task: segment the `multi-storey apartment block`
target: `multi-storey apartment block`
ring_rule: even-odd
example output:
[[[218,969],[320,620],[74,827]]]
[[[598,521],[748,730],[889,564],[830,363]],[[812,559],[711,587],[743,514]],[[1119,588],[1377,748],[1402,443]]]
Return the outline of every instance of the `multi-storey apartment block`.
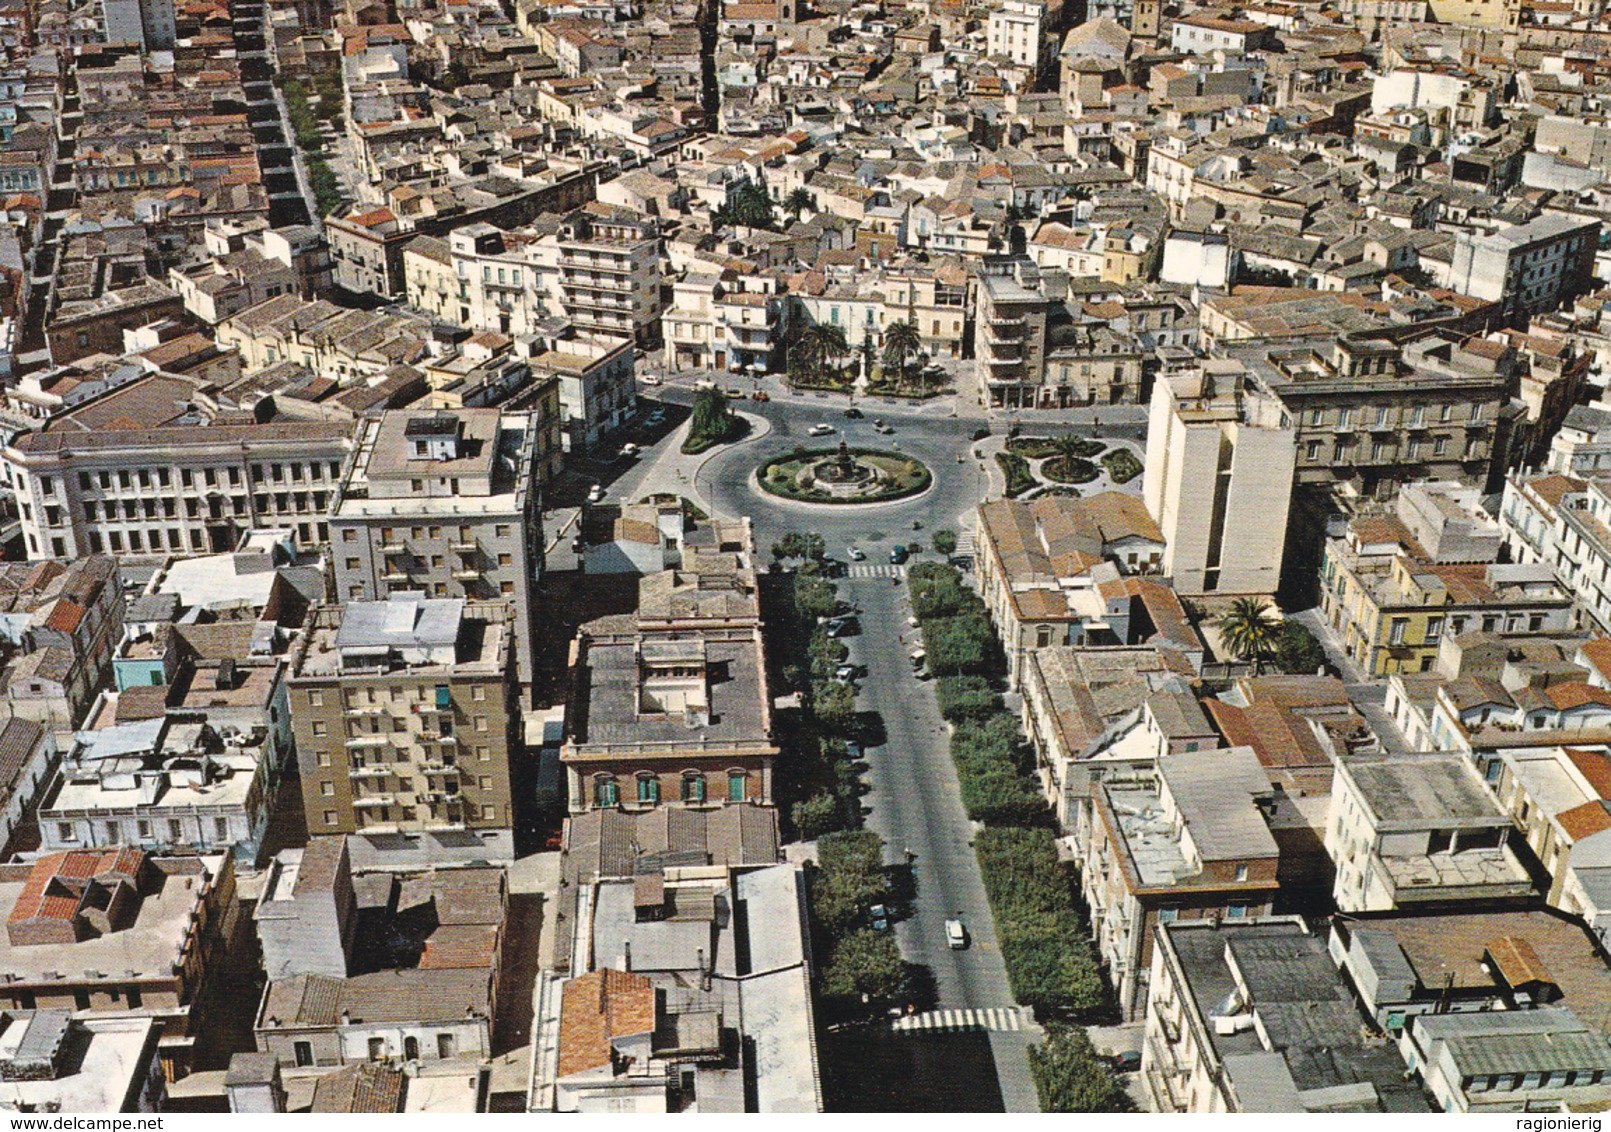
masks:
[[[522,683],[529,685],[537,640],[534,589],[542,567],[541,491],[561,460],[557,417],[553,414],[501,412],[495,409],[467,409],[454,412],[391,411],[361,424],[356,457],[335,492],[329,519],[336,595],[340,601],[378,601],[405,591],[432,597],[506,601],[514,612],[517,666]]]
[[[387,600],[318,608],[292,659],[289,699],[299,756],[304,805],[311,834],[471,831],[484,837],[489,859],[511,853],[512,755],[516,748],[518,713],[513,712],[512,614],[506,604],[395,595]]]
[[[660,244],[651,221],[630,215],[620,218],[584,210],[565,218],[558,233],[559,267],[558,285],[565,314],[580,331],[650,343],[660,338]]]

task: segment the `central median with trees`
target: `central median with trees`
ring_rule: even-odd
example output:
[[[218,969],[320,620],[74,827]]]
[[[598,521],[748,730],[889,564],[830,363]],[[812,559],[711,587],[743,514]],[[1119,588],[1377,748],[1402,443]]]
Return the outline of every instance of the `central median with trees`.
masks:
[[[959,571],[947,565],[920,562],[908,572],[912,608],[921,628],[926,665],[936,678],[938,706],[951,726],[951,751],[969,818],[982,825],[973,841],[1014,997],[1054,1027],[1045,1045],[1030,1050],[1042,1107],[1048,1111],[1125,1111],[1131,1107],[1128,1096],[1081,1031],[1076,1039],[1057,1026],[1111,1020],[1114,1011],[1112,994],[1069,872],[1056,853],[1056,823],[1035,778],[1034,756],[1000,693],[1006,664],[981,598],[966,586]]]

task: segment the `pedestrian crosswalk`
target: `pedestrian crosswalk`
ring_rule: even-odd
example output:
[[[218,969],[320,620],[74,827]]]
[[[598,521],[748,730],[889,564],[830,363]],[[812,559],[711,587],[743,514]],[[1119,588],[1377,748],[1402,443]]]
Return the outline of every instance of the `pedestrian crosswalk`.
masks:
[[[985,1008],[981,1009],[942,1009],[899,1017],[892,1022],[892,1030],[899,1032],[948,1032],[981,1030],[999,1032],[1022,1030],[1023,1020],[1019,1010],[1004,1008]]]
[[[907,567],[903,565],[871,563],[856,563],[848,566],[846,573],[846,578],[902,578],[906,576]]]

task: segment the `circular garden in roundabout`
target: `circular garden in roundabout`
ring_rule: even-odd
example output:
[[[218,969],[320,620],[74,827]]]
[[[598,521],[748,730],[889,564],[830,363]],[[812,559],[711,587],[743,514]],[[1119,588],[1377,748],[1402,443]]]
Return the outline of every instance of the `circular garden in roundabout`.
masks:
[[[835,505],[870,503],[910,498],[926,490],[933,481],[932,471],[920,460],[896,451],[850,447],[843,442],[835,449],[801,449],[769,459],[757,468],[756,475],[761,488],[770,494],[794,501]]]

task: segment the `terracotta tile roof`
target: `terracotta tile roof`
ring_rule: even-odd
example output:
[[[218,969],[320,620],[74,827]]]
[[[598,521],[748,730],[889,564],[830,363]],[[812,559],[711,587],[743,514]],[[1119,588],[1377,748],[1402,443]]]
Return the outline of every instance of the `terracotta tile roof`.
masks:
[[[1574,842],[1581,840],[1611,828],[1611,812],[1607,811],[1605,802],[1597,800],[1583,804],[1557,814],[1557,820],[1563,829]]]
[[[45,623],[46,628],[56,631],[70,634],[74,632],[82,622],[86,611],[85,607],[66,598],[61,598],[55,604]]]
[[[85,883],[93,878],[136,879],[144,859],[143,851],[131,848],[102,851],[74,850],[39,858],[34,864],[8,918],[8,922],[16,923],[37,919],[70,919],[78,912]]]
[[[654,985],[646,978],[635,973],[604,968],[571,980],[564,985],[561,1008],[558,1073],[561,1078],[611,1065],[614,1038],[654,1032],[656,996]]]
[[[1595,671],[1603,677],[1611,678],[1611,639],[1596,637],[1579,646],[1579,650],[1584,658]]]
[[[1513,988],[1536,982],[1554,983],[1549,971],[1531,945],[1525,939],[1508,935],[1489,942],[1486,948],[1498,971],[1508,985]]]
[[[350,1065],[317,1079],[309,1112],[391,1113],[400,1111],[406,1080],[401,1071],[379,1064],[360,1063]]]
[[[1602,799],[1611,799],[1611,759],[1601,750],[1567,747],[1562,751],[1578,770],[1592,790]]]
[[[1611,707],[1611,691],[1593,687],[1585,683],[1569,682],[1552,685],[1546,689],[1546,695],[1552,704],[1559,710],[1569,710],[1591,704]]]
[[[1553,506],[1559,506],[1564,495],[1573,492],[1583,491],[1586,487],[1585,481],[1571,477],[1556,474],[1543,476],[1527,481],[1527,488]]]

